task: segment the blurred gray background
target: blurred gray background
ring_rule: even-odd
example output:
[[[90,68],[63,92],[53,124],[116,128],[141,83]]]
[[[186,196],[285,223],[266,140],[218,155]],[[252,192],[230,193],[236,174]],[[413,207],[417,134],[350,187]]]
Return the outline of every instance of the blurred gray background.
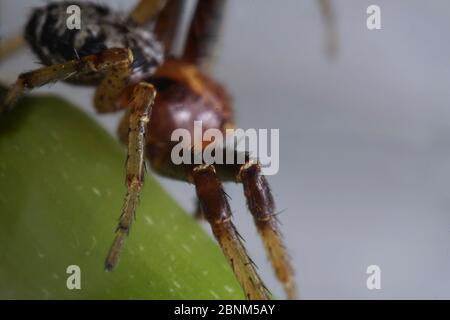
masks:
[[[269,177],[275,196],[286,241],[295,265],[301,298],[347,299],[416,298],[436,299],[450,298],[450,130],[449,66],[450,48],[446,33],[450,28],[450,2],[446,0],[333,0],[339,39],[339,53],[333,61],[324,54],[324,26],[315,0],[229,0],[224,30],[211,73],[228,87],[234,97],[238,128],[280,128],[280,173]],[[280,297],[285,296],[275,279],[245,204],[241,185],[226,185],[230,197],[235,221],[263,277],[272,291]],[[113,134],[119,115],[95,115],[91,100],[94,90],[57,84],[37,91],[57,93],[78,104]],[[20,32],[31,6],[43,5],[46,1],[1,0],[0,5],[0,28],[3,37]],[[36,58],[27,49],[0,64],[0,81],[12,82],[20,72],[38,67]],[[191,185],[160,178],[161,182],[186,209],[194,210],[194,191]],[[366,9],[371,3],[381,6],[382,30],[369,31],[366,27]],[[366,268],[373,263],[381,267],[381,290],[367,290],[366,285]],[[126,11],[135,1],[107,1],[115,7]]]

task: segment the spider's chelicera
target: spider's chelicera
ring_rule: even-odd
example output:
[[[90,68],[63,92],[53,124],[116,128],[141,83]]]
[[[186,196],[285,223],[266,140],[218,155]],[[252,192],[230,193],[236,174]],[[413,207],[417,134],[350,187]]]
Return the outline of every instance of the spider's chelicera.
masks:
[[[170,53],[182,12],[182,0],[142,0],[128,16],[115,12],[106,7],[86,2],[76,3],[81,9],[82,21],[80,29],[67,29],[66,24],[68,2],[51,3],[34,10],[25,30],[25,37],[31,47],[46,66],[20,75],[8,94],[1,111],[11,108],[22,92],[56,81],[69,81],[73,83],[95,85],[94,106],[99,113],[127,110],[118,130],[120,139],[129,147],[126,168],[127,191],[115,238],[105,263],[106,270],[111,270],[115,267],[136,211],[140,191],[144,181],[144,167],[146,158],[155,172],[171,178],[186,181],[195,185],[199,207],[199,216],[205,217],[231,266],[248,299],[269,299],[270,295],[245,249],[240,236],[232,222],[230,207],[221,181],[231,181],[242,183],[248,206],[278,278],[283,285],[289,298],[296,298],[293,270],[283,243],[275,213],[274,201],[268,184],[258,161],[249,158],[247,154],[241,155],[239,150],[232,151],[245,160],[243,164],[210,164],[206,163],[176,164],[171,160],[171,151],[177,142],[171,141],[171,133],[182,127],[193,134],[194,121],[202,121],[204,130],[217,129],[225,134],[227,128],[235,128],[231,100],[223,87],[200,71],[200,62],[211,55],[212,44],[217,37],[225,0],[199,1],[196,6],[184,49],[180,57],[163,59],[164,54]]]

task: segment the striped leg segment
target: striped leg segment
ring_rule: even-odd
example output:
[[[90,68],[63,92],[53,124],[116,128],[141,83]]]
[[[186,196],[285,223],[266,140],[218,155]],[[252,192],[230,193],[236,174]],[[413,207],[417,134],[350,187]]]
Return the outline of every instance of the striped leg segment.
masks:
[[[105,99],[104,103],[99,103],[102,109],[108,109],[112,108],[115,101],[126,84],[124,79],[128,79],[129,71],[129,66],[133,59],[131,51],[125,48],[112,48],[106,50],[99,54],[86,56],[79,59],[71,60],[64,63],[52,65],[24,73],[20,74],[17,80],[8,93],[4,102],[0,107],[0,112],[12,108],[14,104],[17,100],[24,92],[53,82],[60,81],[83,74],[92,72],[105,73],[105,77],[97,90],[95,103],[97,108],[97,92],[104,93],[105,97],[111,97],[111,99]],[[117,76],[122,80],[122,86],[117,88],[108,85],[108,82]]]
[[[134,86],[132,92],[129,106],[131,111],[129,119],[128,148],[128,154],[126,166],[126,177],[127,191],[115,238],[105,262],[105,269],[108,271],[112,270],[118,263],[119,255],[123,246],[125,239],[128,234],[135,215],[136,208],[139,200],[140,191],[143,185],[144,180],[145,162],[144,155],[145,137],[147,125],[150,120],[151,109],[157,92],[151,84],[141,82]]]
[[[224,191],[213,166],[209,165],[201,165],[194,169],[192,175],[198,197],[205,217],[211,226],[213,233],[220,245],[248,299],[257,300],[265,300],[270,298],[269,293],[259,276],[253,263],[249,257],[238,233],[231,220],[231,211]]]
[[[243,184],[245,196],[246,196],[248,208],[253,216],[258,231],[264,243],[266,251],[275,271],[277,277],[283,285],[289,299],[297,299],[297,295],[293,269],[285,247],[283,243],[277,220],[274,211],[274,201],[267,181],[261,173],[259,163],[250,161],[242,166],[239,174],[239,178]]]

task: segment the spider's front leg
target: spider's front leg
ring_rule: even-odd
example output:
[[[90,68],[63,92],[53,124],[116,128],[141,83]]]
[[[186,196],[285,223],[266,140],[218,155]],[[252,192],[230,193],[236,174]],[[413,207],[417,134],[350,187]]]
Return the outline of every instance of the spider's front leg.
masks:
[[[152,20],[158,13],[162,11],[167,4],[168,0],[140,0],[133,10],[130,12],[129,18],[135,23],[139,25],[145,24]]]
[[[145,163],[144,153],[146,128],[150,118],[151,108],[155,99],[156,91],[152,85],[147,83],[142,82],[133,86],[129,92],[129,115],[128,144],[128,154],[126,166],[126,176],[127,192],[119,222],[116,232],[116,236],[105,262],[105,269],[108,271],[112,270],[118,262],[119,255],[123,246],[125,239],[128,234],[135,215],[136,208],[138,204],[140,191],[142,187],[144,179]]]
[[[231,211],[224,191],[221,183],[216,174],[214,167],[210,165],[201,165],[193,168],[192,177],[200,203],[206,219],[210,224],[213,232],[230,264],[248,299],[257,300],[262,300],[269,299],[269,292],[258,275],[254,265],[249,257],[238,233],[231,220]]]
[[[275,210],[274,201],[267,181],[262,173],[258,162],[250,160],[241,167],[237,178],[242,182],[249,209],[253,216],[256,226],[265,246],[268,256],[271,261],[278,279],[283,285],[289,299],[297,299],[297,295],[293,269],[281,236],[274,210]]]
[[[318,0],[318,2],[322,17],[324,26],[324,41],[325,47],[324,47],[326,55],[330,58],[335,58],[338,52],[338,36],[335,15],[335,13],[332,2],[329,0]]]
[[[20,74],[15,83],[9,91],[4,101],[0,106],[0,113],[12,108],[15,103],[24,92],[54,82],[61,81],[81,75],[91,73],[100,73],[105,75],[99,86],[95,101],[96,108],[100,111],[114,111],[115,102],[126,84],[129,74],[129,67],[133,60],[132,52],[128,49],[122,48],[112,48],[95,55],[84,56],[79,59],[71,60],[60,64],[56,64],[41,68],[28,72]]]

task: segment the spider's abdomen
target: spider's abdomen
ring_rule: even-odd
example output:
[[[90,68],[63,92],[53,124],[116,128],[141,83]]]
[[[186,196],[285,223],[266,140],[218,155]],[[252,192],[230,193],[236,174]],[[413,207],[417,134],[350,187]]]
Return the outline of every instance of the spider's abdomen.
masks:
[[[134,57],[131,80],[136,81],[151,75],[163,60],[163,48],[151,32],[135,25],[122,14],[115,12],[104,6],[88,3],[57,2],[34,10],[25,30],[25,38],[35,52],[45,65],[60,63],[80,57],[99,53],[108,48],[130,48]],[[68,6],[74,4],[80,7],[81,29],[69,29],[66,24],[70,15],[66,11]],[[90,77],[95,77],[95,75],[89,75],[77,79],[81,81],[88,81]]]

